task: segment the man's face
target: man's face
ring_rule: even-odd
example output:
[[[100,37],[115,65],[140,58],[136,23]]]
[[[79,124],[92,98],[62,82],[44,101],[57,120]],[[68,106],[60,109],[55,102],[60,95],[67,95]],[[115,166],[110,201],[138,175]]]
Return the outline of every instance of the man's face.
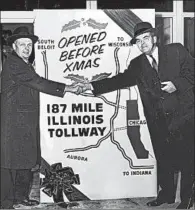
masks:
[[[156,36],[152,36],[150,32],[146,32],[148,33],[144,33],[136,37],[136,43],[138,47],[141,52],[147,54],[147,55],[152,53],[153,48],[156,44],[157,40]]]
[[[30,56],[32,52],[32,50],[33,44],[31,39],[27,38],[19,38],[21,39],[17,39],[13,44],[13,48],[19,57],[20,57],[25,60],[29,60],[28,59]]]

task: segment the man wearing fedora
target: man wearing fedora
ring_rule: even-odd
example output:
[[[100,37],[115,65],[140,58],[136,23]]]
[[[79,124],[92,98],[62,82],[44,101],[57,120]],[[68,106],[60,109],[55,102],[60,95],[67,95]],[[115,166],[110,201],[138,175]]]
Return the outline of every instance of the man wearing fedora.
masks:
[[[193,141],[194,131],[192,125],[194,124],[193,120],[194,106],[194,63],[192,58],[184,47],[178,43],[166,45],[161,47],[157,45],[157,29],[153,28],[151,24],[147,22],[140,22],[134,26],[134,36],[131,40],[131,44],[136,44],[142,54],[131,61],[127,70],[113,77],[86,84],[78,83],[77,86],[81,87],[83,92],[87,90],[91,90],[95,96],[127,87],[136,85],[138,86],[144,109],[144,113],[146,118],[157,162],[157,169],[158,185],[161,189],[158,193],[157,198],[153,201],[147,203],[148,206],[158,206],[164,203],[175,203],[176,190],[174,183],[174,172],[177,165],[181,171],[181,203],[177,208],[186,208],[189,203],[194,176],[193,161],[194,150]]]
[[[20,204],[28,206],[38,205],[37,201],[29,199],[29,192],[32,181],[33,169],[40,165],[41,158],[39,129],[39,92],[41,92],[55,96],[62,97],[64,96],[65,92],[77,93],[79,87],[75,88],[65,84],[45,79],[39,76],[35,71],[33,67],[29,62],[29,58],[32,52],[33,46],[38,39],[38,37],[30,33],[27,27],[21,26],[14,30],[13,34],[9,37],[7,41],[13,48],[13,52],[7,58],[3,65],[2,78],[1,113],[1,204],[1,208],[13,208],[14,205]]]

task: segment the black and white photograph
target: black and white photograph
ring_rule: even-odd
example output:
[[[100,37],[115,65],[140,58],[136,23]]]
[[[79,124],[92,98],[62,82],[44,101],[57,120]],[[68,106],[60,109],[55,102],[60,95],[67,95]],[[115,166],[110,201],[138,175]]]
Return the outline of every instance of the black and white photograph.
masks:
[[[1,52],[0,67],[1,133],[1,182],[0,205],[1,209],[154,209],[194,209],[194,75],[195,65],[194,42],[194,0],[148,0],[144,1],[130,0],[73,0],[69,1],[59,0],[8,0],[3,3],[0,13]]]

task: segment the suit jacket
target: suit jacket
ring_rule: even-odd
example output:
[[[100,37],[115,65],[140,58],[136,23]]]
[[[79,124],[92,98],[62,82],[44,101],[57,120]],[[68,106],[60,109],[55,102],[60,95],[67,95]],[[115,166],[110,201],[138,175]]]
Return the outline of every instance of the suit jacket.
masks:
[[[44,79],[37,74],[31,65],[26,63],[14,53],[8,57],[3,66],[2,77],[1,113],[1,167],[15,169],[29,169],[40,163],[41,156],[40,147],[39,124],[39,92],[41,92],[56,96],[63,97],[63,93],[65,88],[64,84]]]
[[[123,88],[136,85],[138,86],[143,105],[145,116],[146,117],[151,138],[155,152],[158,153],[156,150],[160,151],[162,144],[165,140],[169,132],[169,125],[175,120],[185,115],[193,109],[194,103],[194,95],[193,91],[194,85],[194,63],[192,58],[184,47],[180,43],[170,44],[159,48],[159,60],[158,73],[151,66],[145,54],[142,54],[131,61],[127,70],[111,78],[104,79],[99,81],[92,82],[94,96]],[[164,81],[172,81],[178,90],[170,94],[160,90],[162,85],[159,83]]]

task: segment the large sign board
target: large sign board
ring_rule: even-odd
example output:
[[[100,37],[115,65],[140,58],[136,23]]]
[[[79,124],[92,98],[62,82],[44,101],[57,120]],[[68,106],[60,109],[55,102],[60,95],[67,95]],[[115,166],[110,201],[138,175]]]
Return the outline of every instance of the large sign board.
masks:
[[[60,163],[62,168],[66,170],[70,170],[75,180],[67,184],[71,194],[71,186],[83,195],[83,199],[111,199],[137,197],[147,197],[156,196],[157,191],[156,176],[156,162],[145,117],[143,111],[142,104],[137,86],[135,86],[94,97],[92,92],[87,92],[80,95],[66,93],[64,98],[60,98],[44,94],[40,95],[40,114],[41,144],[42,158],[50,165]],[[51,80],[62,82],[68,84],[79,82],[93,81],[114,76],[115,75],[121,73],[128,67],[130,60],[139,55],[139,50],[134,46],[130,46],[131,34],[128,34],[128,30],[132,33],[136,21],[147,21],[154,25],[155,14],[154,10],[135,9],[137,10],[115,10],[111,11],[93,10],[37,10],[34,25],[34,33],[40,37],[35,47],[36,70],[38,74]],[[44,193],[41,188],[41,200],[45,202],[54,201],[49,197],[48,193]],[[125,30],[123,26],[123,19],[128,23]]]

